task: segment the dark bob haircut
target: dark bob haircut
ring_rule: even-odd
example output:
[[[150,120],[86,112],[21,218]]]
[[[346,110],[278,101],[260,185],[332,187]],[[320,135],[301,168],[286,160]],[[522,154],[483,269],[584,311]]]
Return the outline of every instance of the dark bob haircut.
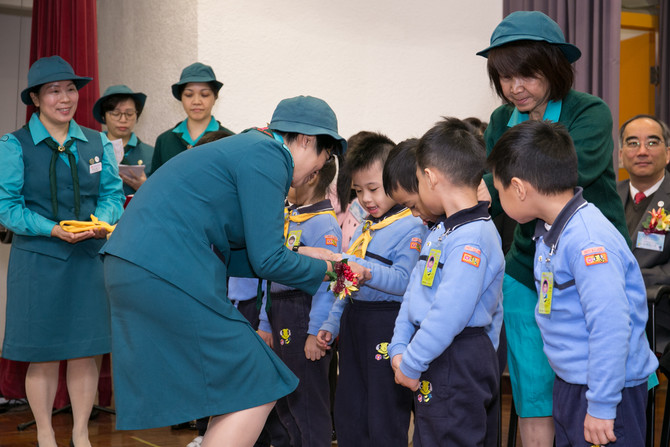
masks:
[[[144,105],[134,99],[133,96],[126,94],[115,94],[105,98],[100,105],[100,113],[103,121],[107,120],[106,119],[106,113],[114,110],[120,102],[122,102],[128,99],[132,100],[135,105],[138,120],[143,110]]]
[[[418,167],[422,169],[432,167],[438,170],[454,184],[475,187],[479,185],[484,171],[486,160],[486,153],[483,139],[476,134],[472,126],[457,118],[444,118],[422,136],[416,151]]]
[[[403,141],[393,148],[388,155],[384,165],[383,176],[383,186],[386,194],[390,196],[394,192],[401,188],[409,193],[418,193],[417,165],[416,152],[420,139],[412,138]]]
[[[513,177],[529,182],[538,192],[547,195],[554,195],[576,188],[578,181],[578,161],[573,142],[566,128],[560,124],[547,121],[529,120],[515,126],[504,133],[495,145],[488,157],[487,162],[488,167],[504,188],[508,188]]]
[[[573,67],[559,47],[542,41],[521,40],[491,49],[488,55],[487,65],[490,82],[494,87],[498,96],[509,105],[510,101],[505,96],[500,82],[500,78],[517,76],[524,77],[535,77],[540,75],[547,79],[549,87],[549,100],[561,100],[567,96],[574,82],[574,71]]]

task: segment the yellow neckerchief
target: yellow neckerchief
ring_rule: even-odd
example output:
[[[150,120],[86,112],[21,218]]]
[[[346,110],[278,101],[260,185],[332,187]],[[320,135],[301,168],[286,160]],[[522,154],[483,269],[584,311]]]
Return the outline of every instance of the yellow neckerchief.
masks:
[[[284,212],[284,239],[286,240],[288,233],[289,223],[292,222],[299,223],[304,222],[315,216],[324,214],[331,215],[336,219],[336,214],[332,209],[328,210],[324,210],[310,213],[304,213],[292,214],[290,209],[285,207]]]
[[[363,226],[363,230],[361,234],[351,245],[347,251],[347,254],[353,255],[361,258],[365,257],[368,245],[372,239],[372,232],[383,228],[397,221],[398,220],[411,215],[411,211],[407,208],[396,214],[386,218],[374,224],[370,220],[366,220]]]

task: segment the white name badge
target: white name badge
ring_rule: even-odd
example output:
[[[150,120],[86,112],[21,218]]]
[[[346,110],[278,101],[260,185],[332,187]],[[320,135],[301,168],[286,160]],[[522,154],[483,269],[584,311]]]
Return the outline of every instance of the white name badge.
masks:
[[[100,162],[96,162],[98,163],[91,164],[90,167],[90,174],[93,174],[101,171],[102,169],[102,163]]]
[[[663,251],[665,236],[664,234],[660,234],[654,233],[646,234],[641,230],[638,234],[636,245],[636,248],[640,248],[645,249],[662,252]]]

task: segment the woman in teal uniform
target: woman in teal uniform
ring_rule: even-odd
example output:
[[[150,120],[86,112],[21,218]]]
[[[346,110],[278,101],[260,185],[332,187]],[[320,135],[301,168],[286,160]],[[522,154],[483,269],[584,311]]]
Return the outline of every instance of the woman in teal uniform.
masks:
[[[526,120],[547,120],[563,124],[573,139],[579,162],[579,185],[584,188],[584,197],[598,207],[628,240],[622,203],[618,196],[612,161],[613,152],[612,117],[608,106],[600,98],[572,89],[574,74],[572,64],[582,55],[578,47],[566,42],[560,27],[546,15],[537,11],[518,11],[507,16],[494,30],[489,47],[476,54],[487,58],[489,80],[504,103],[492,113],[484,135],[488,154],[507,129]],[[516,226],[511,247],[506,256],[506,273],[503,285],[503,303],[508,352],[508,363],[515,407],[520,418],[519,425],[523,446],[552,446],[554,435],[553,421],[551,417],[554,374],[543,351],[543,345],[534,311],[538,299],[533,274],[533,263],[535,244],[532,238],[536,226],[534,222]],[[503,210],[489,173],[484,179],[488,188],[480,188],[482,201],[491,199],[491,213],[494,217]]]
[[[78,103],[78,90],[92,78],[76,76],[71,66],[58,55],[40,59],[31,66],[28,75],[28,86],[21,94],[22,102],[36,105],[38,110],[24,127],[0,138],[0,164],[4,173],[0,178],[0,223],[15,233],[10,254],[7,281],[7,316],[2,357],[30,363],[26,378],[26,394],[36,421],[38,442],[41,447],[56,447],[51,414],[58,382],[59,360],[67,360],[67,383],[74,420],[72,439],[76,447],[89,447],[88,421],[97,390],[98,372],[94,356],[110,352],[111,344],[109,307],[104,288],[102,263],[97,255],[107,235],[105,230],[91,230],[76,234],[66,232],[57,224],[62,220],[89,220],[90,214],[113,225],[120,217],[124,199],[112,146],[104,134],[78,125],[73,119]]]
[[[107,127],[107,135],[110,140],[121,139],[124,147],[124,156],[120,164],[127,165],[144,165],[146,170],[139,175],[135,175],[131,172],[125,174],[121,171],[120,176],[124,183],[124,193],[131,196],[146,180],[146,175],[151,172],[151,161],[153,156],[154,148],[141,141],[134,132],[134,128],[144,108],[146,97],[145,93],[133,92],[127,85],[114,85],[107,88],[104,93],[96,102],[93,107],[93,115],[96,120]]]
[[[212,109],[218,97],[218,93],[223,84],[216,79],[213,69],[207,65],[197,62],[183,69],[179,81],[172,85],[172,95],[181,102],[187,117],[184,121],[178,123],[175,127],[160,134],[156,141],[154,154],[152,162],[152,172],[154,172],[170,159],[176,155],[196,145],[199,140],[205,133],[218,130],[226,131],[233,136],[232,131],[222,126],[212,115]]]
[[[202,446],[253,445],[274,402],[294,390],[298,381],[227,298],[227,277],[260,277],[292,286],[314,295],[332,264],[309,257],[285,248],[283,235],[284,215],[283,206],[289,187],[303,185],[320,170],[331,155],[343,152],[347,142],[338,135],[336,115],[322,99],[302,96],[281,101],[274,112],[269,128],[255,129],[191,149],[183,153],[152,175],[130,202],[112,237],[103,248],[106,285],[111,304],[114,366],[118,429],[136,429],[165,426],[213,415]],[[356,270],[365,278],[370,274],[361,268]]]

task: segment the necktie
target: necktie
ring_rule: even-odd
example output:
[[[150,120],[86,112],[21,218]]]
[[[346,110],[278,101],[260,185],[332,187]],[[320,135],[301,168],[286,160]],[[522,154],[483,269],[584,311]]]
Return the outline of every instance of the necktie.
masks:
[[[379,222],[374,224],[369,220],[365,221],[361,235],[353,242],[347,252],[347,253],[361,258],[365,257],[368,245],[372,239],[372,232],[383,228],[391,224],[400,219],[411,215],[411,211],[408,209],[404,209],[404,210]]]
[[[70,148],[75,141],[72,139],[68,140],[64,146],[59,146],[53,138],[49,138],[44,141],[53,152],[50,163],[49,174],[52,209],[55,218],[58,219],[57,181],[56,170],[56,162],[60,153],[65,152],[68,156],[68,161],[70,166],[73,184],[75,217],[79,219],[80,203],[80,195],[77,165],[75,157]]]
[[[646,198],[646,195],[642,192],[637,192],[634,197],[634,202],[636,205],[638,204]]]

